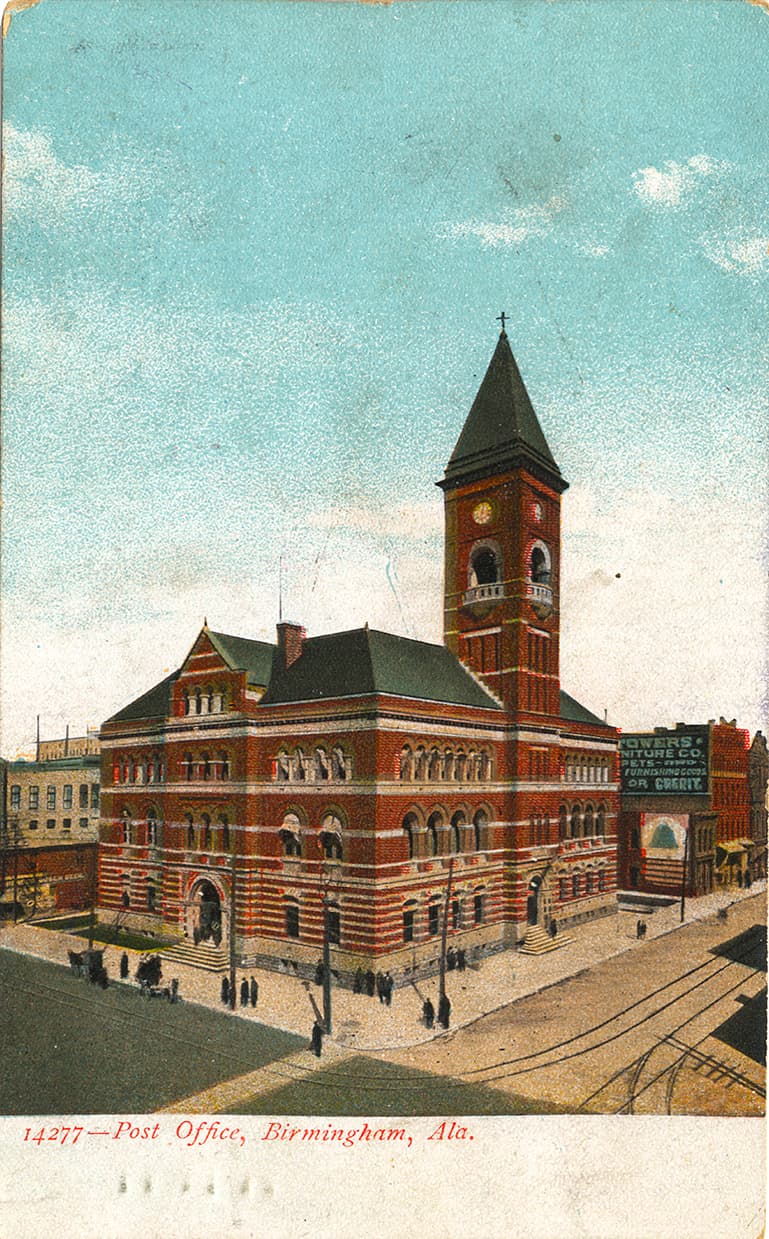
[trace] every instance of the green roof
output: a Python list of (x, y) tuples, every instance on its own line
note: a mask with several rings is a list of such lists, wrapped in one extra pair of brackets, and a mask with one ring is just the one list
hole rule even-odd
[(108, 719), (107, 723), (168, 717), (171, 711), (171, 687), (180, 674), (176, 671)]
[(516, 465), (525, 465), (560, 492), (567, 486), (551, 453), (510, 348), (507, 335), (503, 330), (446, 470), (445, 479), (439, 484), (446, 488), (463, 481), (504, 471)]
[(501, 706), (445, 646), (431, 644), (366, 628), (305, 639), (300, 657), (287, 669), (276, 660), (270, 685), (262, 700), (264, 704), (383, 694), (487, 709), (500, 710)]
[(560, 691), (560, 717), (569, 721), (585, 723), (613, 729), (610, 724), (601, 719), (583, 706), (567, 693)]
[(215, 648), (231, 669), (245, 670), (248, 684), (265, 686), (269, 683), (276, 646), (270, 643), (220, 633), (207, 629), (207, 634)]

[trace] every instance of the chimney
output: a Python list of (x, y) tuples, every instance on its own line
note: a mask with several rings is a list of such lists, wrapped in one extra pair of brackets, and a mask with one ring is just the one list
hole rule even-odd
[(282, 622), (277, 625), (277, 641), (278, 647), (282, 654), (285, 667), (290, 667), (301, 655), (304, 641), (306, 637), (306, 630), (300, 625), (289, 622)]

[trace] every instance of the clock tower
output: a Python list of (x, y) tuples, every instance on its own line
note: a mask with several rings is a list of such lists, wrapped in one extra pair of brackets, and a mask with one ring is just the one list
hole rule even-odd
[(439, 486), (443, 489), (445, 510), (444, 643), (478, 676), (514, 715), (559, 716), (560, 496), (567, 486), (550, 451), (512, 353), (504, 324), (496, 348)]

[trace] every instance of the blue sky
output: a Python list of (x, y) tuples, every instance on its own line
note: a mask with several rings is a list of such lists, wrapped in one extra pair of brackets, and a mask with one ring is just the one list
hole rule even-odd
[(756, 728), (765, 716), (766, 281), (769, 274), (765, 62), (769, 15), (735, 0), (460, 1), (376, 6), (207, 0), (47, 0), (14, 18), (6, 41), (5, 90), (3, 684), (5, 754), (28, 743), (39, 710), (46, 733), (97, 723), (180, 661), (202, 621), (243, 635), (270, 636), (277, 616), (277, 559), (285, 555), (284, 610), (316, 632), (363, 623), (440, 640), (441, 500), (436, 487), (494, 346), (500, 309), (508, 312), (510, 340), (554, 455), (572, 486), (564, 498), (563, 686), (626, 728), (726, 715)]

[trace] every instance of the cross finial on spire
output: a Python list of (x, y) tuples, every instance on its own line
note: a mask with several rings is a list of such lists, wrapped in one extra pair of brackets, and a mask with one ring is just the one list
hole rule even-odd
[(505, 324), (507, 316), (503, 310), (499, 316), (498, 315), (496, 321), (500, 321), (502, 334), (505, 334)]

